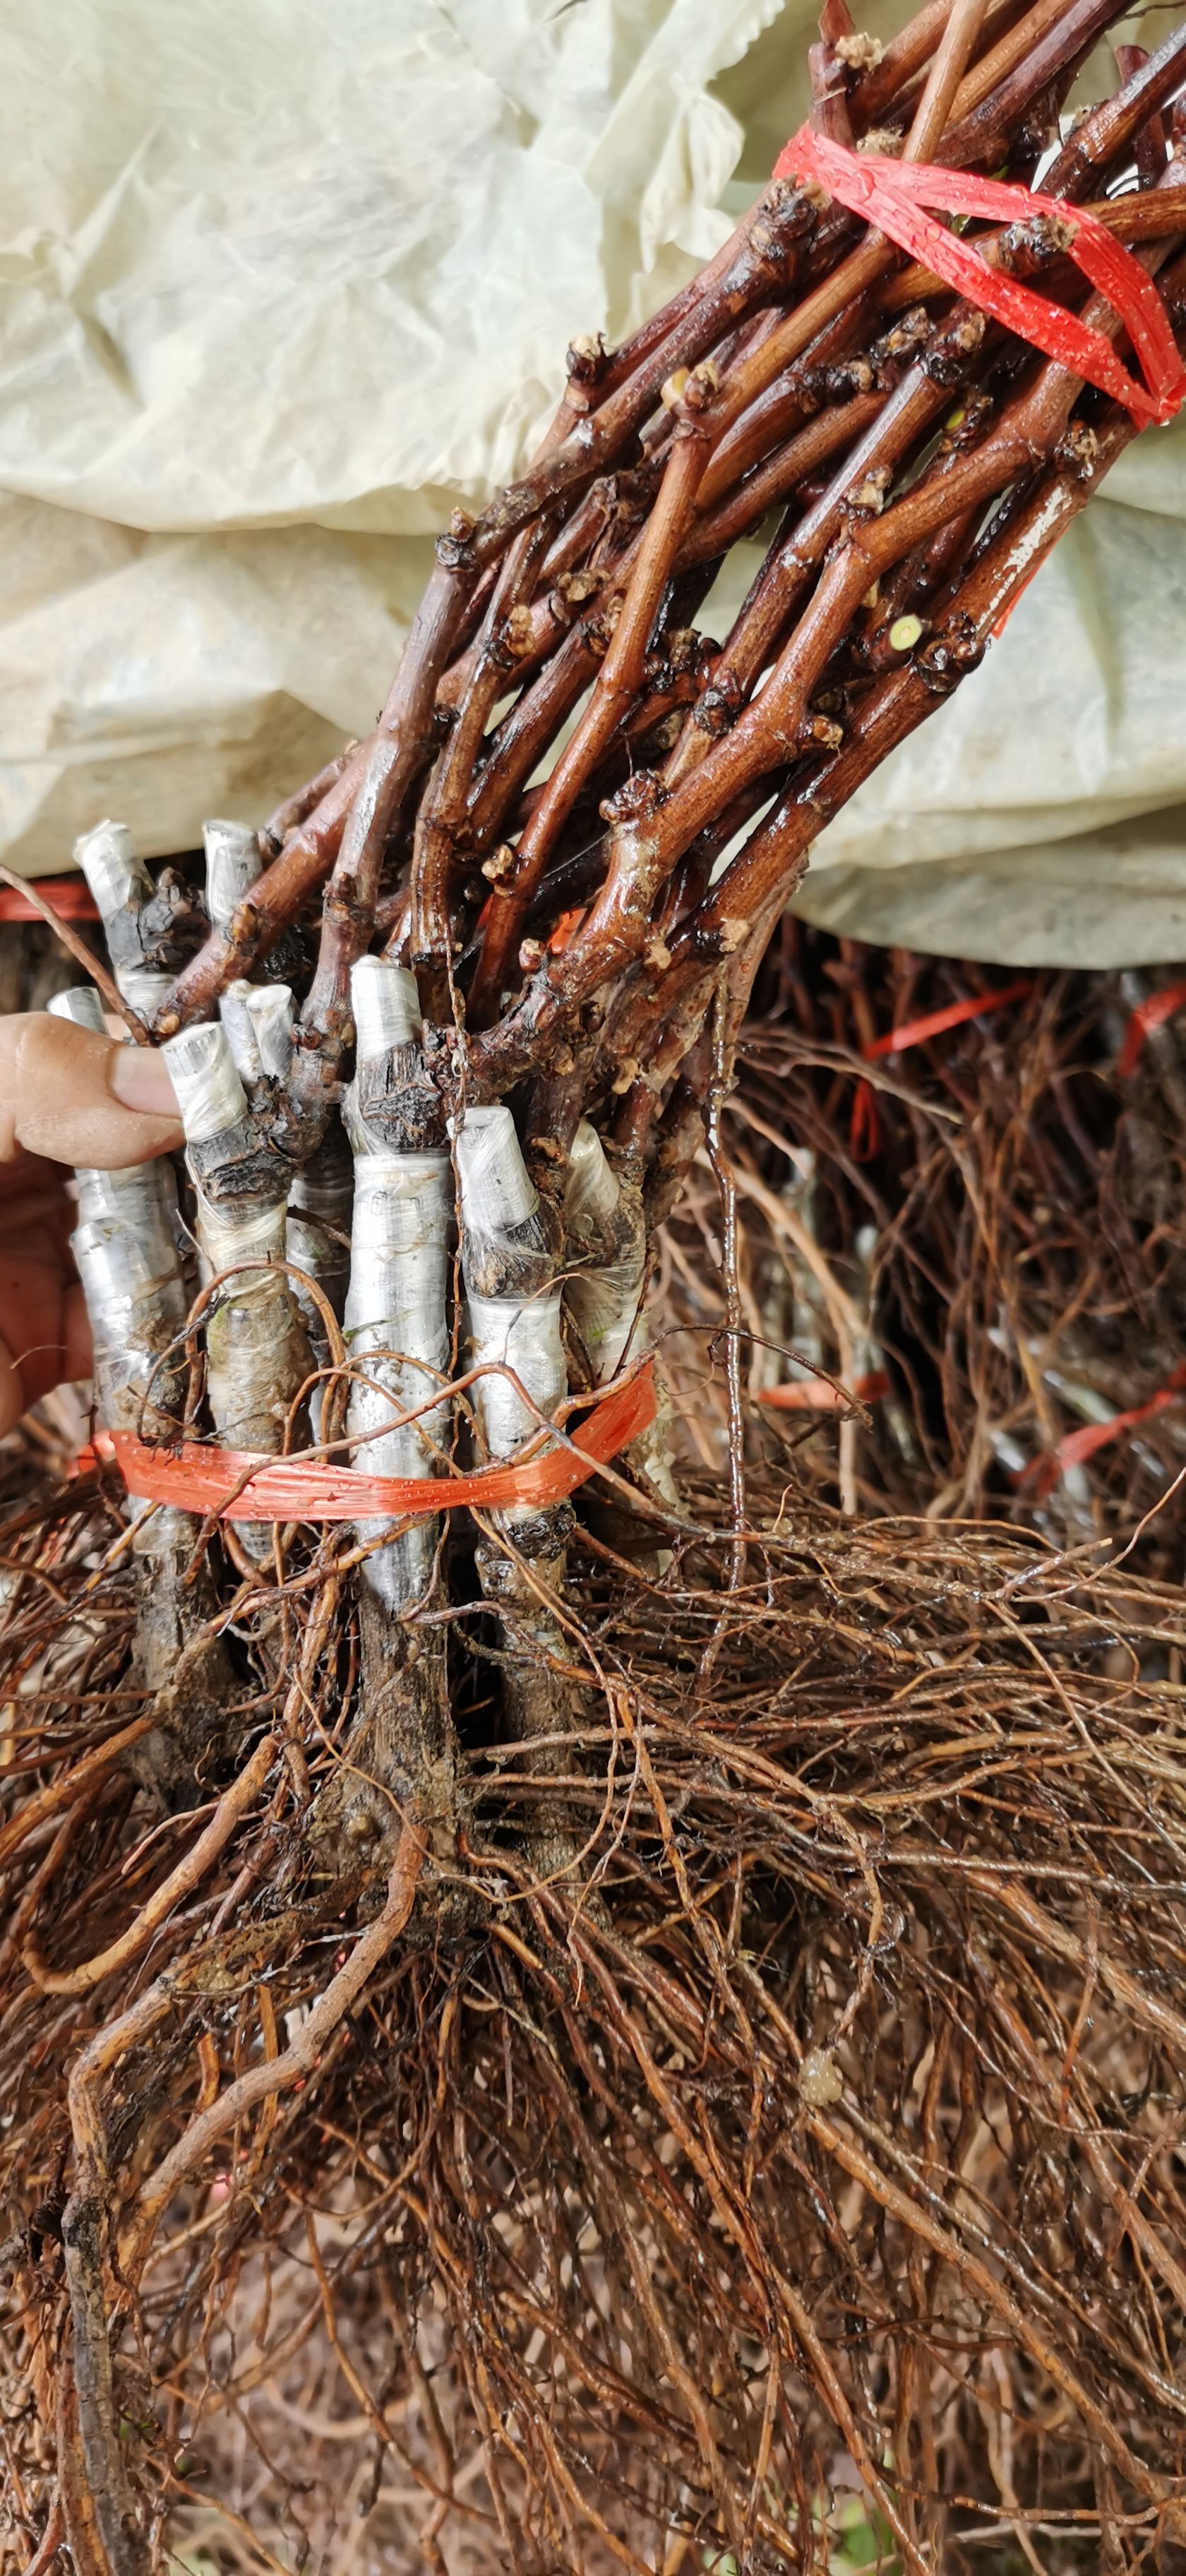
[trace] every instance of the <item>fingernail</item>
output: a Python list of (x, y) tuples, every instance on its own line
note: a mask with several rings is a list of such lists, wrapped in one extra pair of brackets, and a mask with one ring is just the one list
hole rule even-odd
[(137, 1112), (158, 1115), (179, 1124), (176, 1098), (165, 1059), (159, 1051), (135, 1045), (119, 1047), (112, 1064), (111, 1087), (117, 1099), (126, 1107)]

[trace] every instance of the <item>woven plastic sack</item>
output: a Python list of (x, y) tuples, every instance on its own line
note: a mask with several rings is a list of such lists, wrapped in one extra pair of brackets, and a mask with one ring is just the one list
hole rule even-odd
[[(429, 561), (430, 535), (456, 499), (480, 503), (521, 461), (554, 401), (565, 344), (576, 330), (623, 331), (711, 253), (801, 117), (813, 9), (792, 0), (354, 0), (206, 0), (201, 11), (162, 11), (153, 0), (51, 0), (47, 11), (7, 13), (0, 50), (0, 852), (30, 874), (65, 866), (74, 834), (105, 811), (121, 814), (153, 854), (192, 847), (210, 811), (255, 816), (375, 715)], [(1178, 808), (1186, 805), (1186, 741), (1177, 718), (1186, 653), (1186, 433), (1144, 437), (1035, 584), (981, 674), (879, 773), (819, 845), (800, 908), (855, 934), (1006, 959), (1112, 963), (1186, 953), (1186, 882)], [(905, 11), (882, 3), (861, 14), (883, 36)]]

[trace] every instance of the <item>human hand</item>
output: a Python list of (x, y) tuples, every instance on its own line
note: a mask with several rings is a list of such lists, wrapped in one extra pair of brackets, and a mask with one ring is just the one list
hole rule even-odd
[(73, 1166), (123, 1169), (179, 1147), (182, 1134), (167, 1066), (159, 1052), (125, 1045), (41, 1012), (0, 1017), (0, 1435), (11, 1429), (24, 1411), (59, 1382), (88, 1374), (92, 1358), (83, 1296), (74, 1273), (68, 1244), (76, 1213), (65, 1187)]

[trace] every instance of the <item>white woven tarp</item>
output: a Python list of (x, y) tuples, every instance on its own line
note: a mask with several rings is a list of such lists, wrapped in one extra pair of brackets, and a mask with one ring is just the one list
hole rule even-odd
[[(66, 865), (73, 834), (107, 811), (126, 818), (149, 853), (192, 847), (209, 812), (254, 816), (374, 717), (429, 561), (430, 537), (456, 499), (477, 503), (514, 471), (555, 400), (566, 342), (578, 329), (622, 332), (718, 245), (734, 209), (761, 173), (801, 113), (812, 11), (799, 0), (230, 0), (171, 10), (155, 0), (49, 0), (5, 17), (0, 46), (0, 852), (29, 873)], [(1178, 716), (1186, 667), (1186, 433), (1145, 437), (1029, 594), (985, 668), (871, 784), (820, 845), (803, 907), (857, 933), (1009, 958), (1138, 959), (1186, 953), (1186, 733)], [(860, 16), (883, 32), (903, 11), (881, 0)]]

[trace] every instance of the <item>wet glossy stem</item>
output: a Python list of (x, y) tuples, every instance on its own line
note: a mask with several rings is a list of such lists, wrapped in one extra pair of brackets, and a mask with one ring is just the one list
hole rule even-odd
[(744, 1460), (744, 1416), (741, 1365), (742, 1310), (738, 1274), (737, 1201), (736, 1183), (723, 1137), (723, 1112), (733, 1077), (733, 1051), (728, 1032), (728, 1005), (723, 983), (718, 983), (713, 1005), (712, 1074), (709, 1091), (706, 1142), (721, 1202), (722, 1264), (725, 1287), (725, 1368), (727, 1392), (730, 1501), (734, 1536), (729, 1589), (736, 1590), (744, 1580), (746, 1557), (744, 1538), (746, 1507)]

